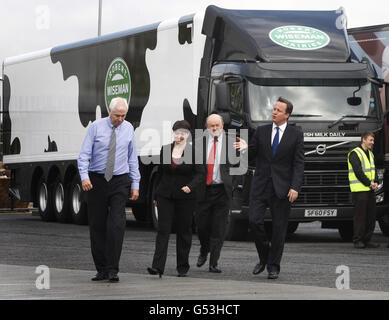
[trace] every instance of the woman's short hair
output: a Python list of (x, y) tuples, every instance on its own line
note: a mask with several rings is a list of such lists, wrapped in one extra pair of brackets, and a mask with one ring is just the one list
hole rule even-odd
[(190, 131), (191, 129), (191, 127), (188, 121), (184, 120), (180, 120), (175, 122), (172, 128), (173, 131), (180, 129), (185, 129)]

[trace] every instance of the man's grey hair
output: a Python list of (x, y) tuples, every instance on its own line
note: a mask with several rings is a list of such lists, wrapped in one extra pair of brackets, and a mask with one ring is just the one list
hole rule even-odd
[(224, 125), (224, 120), (222, 116), (218, 114), (214, 113), (212, 114), (210, 114), (206, 119), (205, 123), (207, 126), (208, 122), (208, 121), (211, 116), (215, 116), (219, 117), (219, 120), (220, 118), (222, 124)]
[(109, 108), (110, 112), (111, 112), (115, 109), (119, 102), (122, 102), (124, 105), (126, 109), (126, 113), (128, 110), (128, 106), (127, 102), (124, 98), (118, 97), (114, 98), (113, 98), (110, 103)]

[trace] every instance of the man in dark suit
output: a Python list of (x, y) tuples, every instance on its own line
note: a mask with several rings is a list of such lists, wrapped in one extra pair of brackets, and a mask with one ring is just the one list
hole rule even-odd
[[(273, 123), (257, 127), (248, 147), (248, 158), (256, 158), (256, 166), (250, 192), (249, 215), (249, 225), (254, 234), (255, 242), (260, 261), (253, 270), (253, 274), (259, 274), (267, 267), (269, 279), (277, 279), (280, 271), (280, 264), (283, 251), (291, 205), (297, 198), (302, 184), (304, 171), (304, 155), (303, 134), (301, 130), (288, 124), (288, 119), (294, 109), (292, 103), (284, 98), (279, 97), (273, 109), (272, 116)], [(268, 206), (272, 216), (272, 233), (271, 244), (267, 240), (264, 227), (264, 217)], [(247, 148), (247, 144), (243, 139), (236, 143), (237, 150), (243, 150)]]
[(198, 189), (197, 194), (198, 199), (196, 213), (196, 221), (201, 248), (197, 263), (197, 267), (201, 267), (207, 261), (208, 253), (210, 253), (209, 267), (209, 271), (215, 273), (220, 273), (222, 272), (218, 265), (220, 254), (224, 240), (232, 192), (232, 178), (230, 174), (230, 166), (227, 155), (228, 153), (227, 149), (229, 145), (233, 148), (233, 142), (223, 130), (224, 123), (222, 116), (215, 114), (211, 114), (206, 121), (206, 125), (207, 129), (206, 134), (201, 143), (202, 152), (197, 148), (197, 156), (200, 155), (200, 161), (205, 164), (206, 178)]

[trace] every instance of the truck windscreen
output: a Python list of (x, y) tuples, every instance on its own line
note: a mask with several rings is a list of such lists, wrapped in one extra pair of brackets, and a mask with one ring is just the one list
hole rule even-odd
[[(312, 79), (313, 80), (306, 79), (302, 80), (284, 79), (277, 81), (277, 79), (268, 80), (262, 79), (261, 80), (247, 81), (248, 99), (250, 113), (252, 121), (271, 121), (272, 110), (277, 99), (281, 96), (291, 101), (294, 106), (291, 118), (307, 121), (334, 121), (345, 115), (361, 115), (361, 120), (365, 120), (367, 115), (369, 117), (377, 117), (377, 111), (378, 103), (372, 91), (372, 87), (371, 83), (366, 81), (363, 83), (345, 79), (345, 81), (325, 79), (324, 80)], [(361, 103), (357, 105), (350, 105), (346, 99), (354, 96), (361, 98)]]

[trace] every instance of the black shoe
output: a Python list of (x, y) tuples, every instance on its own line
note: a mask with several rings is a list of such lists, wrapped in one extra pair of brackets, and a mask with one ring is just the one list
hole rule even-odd
[(117, 274), (118, 273), (111, 272), (113, 273), (109, 273), (108, 276), (108, 281), (111, 282), (116, 283), (114, 282), (119, 282), (119, 278)]
[(200, 267), (204, 265), (207, 260), (207, 255), (204, 256), (200, 254), (197, 261), (197, 267)]
[(355, 242), (354, 243), (354, 248), (361, 249), (366, 248), (365, 244), (361, 241), (357, 241)]
[(275, 271), (270, 271), (268, 275), (268, 279), (277, 279), (279, 276), (279, 272)]
[(264, 271), (264, 270), (266, 266), (266, 264), (265, 263), (261, 263), (261, 262), (257, 264), (256, 265), (253, 270), (253, 274), (255, 275), (259, 274)]
[(187, 273), (178, 273), (177, 277), (186, 277), (187, 275)]
[(263, 249), (261, 249), (260, 260), (258, 264), (254, 267), (253, 272), (254, 275), (258, 274), (264, 271), (266, 264), (270, 248), (268, 241), (263, 244)]
[(389, 244), (388, 243), (386, 247), (389, 248)]
[(157, 275), (158, 273), (159, 277), (160, 278), (161, 278), (163, 273), (157, 268), (148, 267), (147, 270), (149, 273), (149, 274), (153, 275)]
[(216, 267), (218, 266), (210, 266), (209, 268), (209, 272), (214, 273), (221, 273), (222, 271), (218, 268)]
[(100, 281), (108, 279), (108, 274), (105, 272), (97, 272), (97, 274), (90, 280), (95, 281)]
[(365, 247), (368, 248), (376, 248), (380, 247), (380, 244), (371, 242), (368, 242), (364, 243)]

